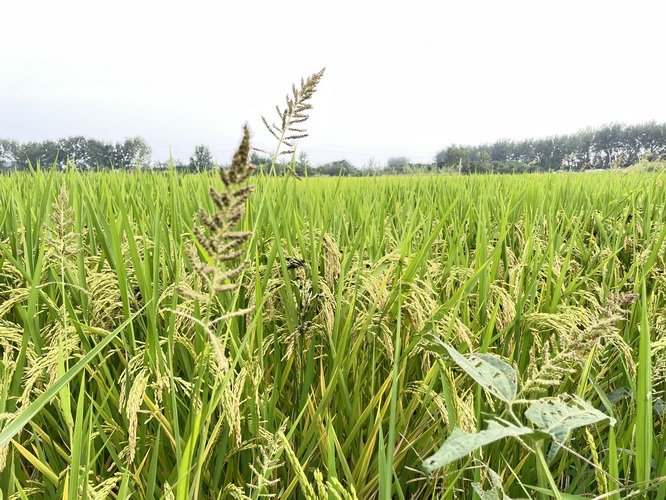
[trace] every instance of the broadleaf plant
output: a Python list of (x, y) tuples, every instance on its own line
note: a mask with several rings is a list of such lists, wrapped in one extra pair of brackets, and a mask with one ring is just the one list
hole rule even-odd
[(461, 368), (487, 391), (506, 403), (511, 403), (515, 400), (517, 392), (517, 375), (514, 369), (507, 363), (493, 355), (472, 353), (464, 355), (460, 353), (454, 348), (433, 336), (429, 335), (432, 350), (443, 354), (441, 347)]
[[(554, 440), (548, 458), (553, 458), (573, 429), (607, 420), (612, 426), (616, 423), (615, 419), (594, 408), (591, 404), (575, 396), (564, 394), (556, 398), (544, 398), (536, 400), (515, 400), (518, 393), (517, 373), (508, 363), (493, 355), (471, 353), (463, 355), (453, 347), (443, 342), (432, 335), (428, 335), (428, 350), (443, 355), (448, 354), (456, 363), (462, 369), (488, 392), (508, 404), (505, 414), (511, 418), (513, 422), (501, 419), (502, 413), (489, 421), (487, 429), (474, 434), (466, 433), (456, 427), (437, 452), (425, 459), (421, 468), (430, 473), (471, 453), (481, 447), (507, 437), (521, 438), (533, 446), (541, 472), (548, 481), (556, 498), (562, 498), (558, 491), (554, 480), (548, 469), (546, 460), (541, 450), (542, 441), (549, 437)], [(513, 405), (518, 403), (530, 405), (523, 415), (534, 427), (528, 427), (523, 424), (513, 411)]]
[(560, 443), (564, 443), (568, 438), (571, 431), (576, 428), (596, 423), (608, 419), (611, 425), (615, 425), (616, 420), (593, 407), (587, 402), (575, 396), (563, 395), (556, 398), (544, 398), (534, 401), (524, 413), (525, 417), (541, 431), (551, 436), (554, 440), (553, 446), (550, 448), (547, 459), (552, 460), (560, 449)]
[(472, 483), (472, 487), (481, 500), (511, 500), (504, 491), (500, 476), (493, 469), (487, 468), (487, 479), (490, 484), (490, 490), (484, 490), (481, 484), (476, 482)]
[(578, 427), (593, 424), (608, 419), (612, 426), (616, 423), (615, 419), (596, 409), (586, 401), (574, 396), (565, 395), (555, 398), (544, 398), (534, 401), (524, 414), (527, 419), (541, 430), (560, 442), (566, 440), (570, 431)]
[(436, 453), (427, 458), (423, 463), (423, 467), (426, 471), (431, 472), (467, 455), (480, 447), (510, 436), (520, 436), (533, 433), (533, 429), (523, 426), (518, 426), (509, 422), (491, 420), (487, 429), (478, 433), (472, 434), (467, 433), (455, 427), (452, 433)]

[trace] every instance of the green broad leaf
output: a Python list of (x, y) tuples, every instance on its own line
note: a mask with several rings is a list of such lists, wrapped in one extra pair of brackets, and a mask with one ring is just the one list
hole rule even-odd
[(464, 457), (478, 448), (509, 436), (518, 436), (530, 434), (534, 431), (528, 427), (518, 426), (505, 421), (490, 421), (487, 429), (476, 434), (470, 434), (455, 428), (450, 436), (443, 444), (437, 452), (423, 461), (422, 466), (425, 471), (431, 472), (460, 458)]
[(544, 398), (533, 402), (525, 413), (525, 417), (541, 431), (550, 435), (558, 442), (563, 443), (568, 437), (570, 431), (576, 428), (596, 423), (605, 420), (609, 420), (611, 425), (615, 425), (616, 420), (593, 407), (590, 403), (577, 397), (565, 394), (555, 398)]
[(440, 347), (443, 347), (449, 355), (463, 370), (486, 390), (504, 402), (511, 403), (515, 400), (517, 392), (517, 375), (515, 370), (507, 363), (496, 356), (485, 354), (472, 353), (464, 355), (460, 353), (454, 348), (431, 335), (428, 335), (428, 340), (437, 343), (432, 350), (436, 352), (442, 353)]
[(615, 404), (625, 399), (629, 399), (634, 395), (630, 388), (626, 387), (620, 387), (607, 395), (609, 402)]
[(476, 482), (472, 483), (473, 488), (481, 500), (512, 500), (504, 492), (500, 476), (492, 469), (488, 468), (488, 478), (491, 484), (491, 488), (488, 490), (484, 490), (481, 484)]
[(665, 401), (661, 398), (656, 398), (653, 403), (653, 410), (659, 417), (663, 417), (664, 416), (664, 412), (666, 405)]
[(483, 490), (482, 486), (478, 483), (474, 482), (472, 486), (474, 490), (477, 494), (481, 500), (504, 500), (505, 497), (501, 490), (499, 490), (494, 487), (489, 490)]

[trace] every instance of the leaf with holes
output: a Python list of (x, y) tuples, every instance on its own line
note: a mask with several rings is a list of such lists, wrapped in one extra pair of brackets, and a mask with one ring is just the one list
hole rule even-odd
[(481, 500), (504, 500), (504, 495), (502, 491), (494, 487), (489, 490), (483, 490), (482, 486), (477, 482), (472, 483), (472, 487), (477, 494)]
[(463, 457), (480, 447), (510, 436), (519, 436), (533, 433), (533, 430), (527, 427), (517, 426), (509, 422), (503, 421), (490, 421), (487, 429), (475, 434), (469, 434), (455, 427), (449, 437), (443, 444), (438, 451), (423, 461), (422, 466), (425, 471), (431, 472), (458, 459)]
[(507, 363), (493, 355), (472, 353), (464, 355), (460, 353), (454, 348), (431, 335), (427, 335), (431, 345), (428, 347), (433, 351), (442, 354), (442, 346), (449, 355), (465, 372), (490, 393), (505, 402), (510, 403), (515, 400), (517, 392), (517, 375), (514, 369)]
[(472, 487), (481, 500), (510, 500), (508, 496), (504, 492), (500, 476), (492, 469), (488, 468), (487, 470), (488, 474), (488, 479), (490, 483), (491, 489), (487, 490), (484, 490), (481, 484), (476, 482), (472, 483)]
[(547, 459), (552, 460), (560, 447), (559, 444), (566, 441), (571, 430), (605, 420), (609, 420), (611, 426), (616, 424), (615, 419), (594, 408), (591, 404), (575, 396), (565, 394), (555, 398), (544, 398), (533, 402), (525, 413), (525, 417), (541, 431), (551, 436), (556, 442), (549, 452)]

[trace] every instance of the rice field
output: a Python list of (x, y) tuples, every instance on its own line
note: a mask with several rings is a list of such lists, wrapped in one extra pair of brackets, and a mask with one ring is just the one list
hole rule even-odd
[[(226, 191), (217, 173), (193, 175), (105, 172), (66, 172), (43, 171), (0, 178), (0, 498), (229, 499), (289, 498), (338, 499), (480, 498), (666, 498), (666, 442), (664, 408), (666, 381), (666, 195), (663, 175), (621, 173), (353, 178), (252, 177), (255, 189), (227, 228), (229, 258), (215, 258), (202, 235), (211, 235), (204, 217), (222, 210), (208, 190)], [(498, 421), (528, 428), (531, 433), (494, 440), (439, 467), (427, 461), (454, 432), (479, 433)], [(537, 432), (527, 410), (533, 402), (587, 405), (584, 414), (603, 413), (562, 434)], [(517, 374), (517, 392), (506, 402), (457, 358), (502, 361)]]

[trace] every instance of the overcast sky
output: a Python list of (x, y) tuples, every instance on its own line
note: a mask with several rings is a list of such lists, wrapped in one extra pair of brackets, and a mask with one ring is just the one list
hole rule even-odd
[(437, 151), (451, 144), (477, 144), (503, 138), (525, 138), (567, 133), (611, 122), (666, 122), (664, 24), (666, 4), (663, 0), (599, 1), (585, 0), (533, 1), (361, 1), (163, 1), (119, 0), (104, 3), (87, 0), (4, 1), (0, 9), (0, 138), (35, 141), (78, 135), (114, 142), (141, 135), (152, 148), (156, 161), (173, 156), (186, 162), (197, 144), (207, 144), (219, 162), (228, 163), (240, 137), (242, 123), (251, 124), (254, 144), (270, 151), (276, 142), (263, 128), (261, 114), (273, 121), (275, 104), (281, 105), (292, 84), (326, 66), (307, 127), (311, 134), (298, 145), (315, 164), (344, 158), (361, 167), (372, 157), (382, 164), (391, 156), (406, 156), (416, 162), (430, 162)]

